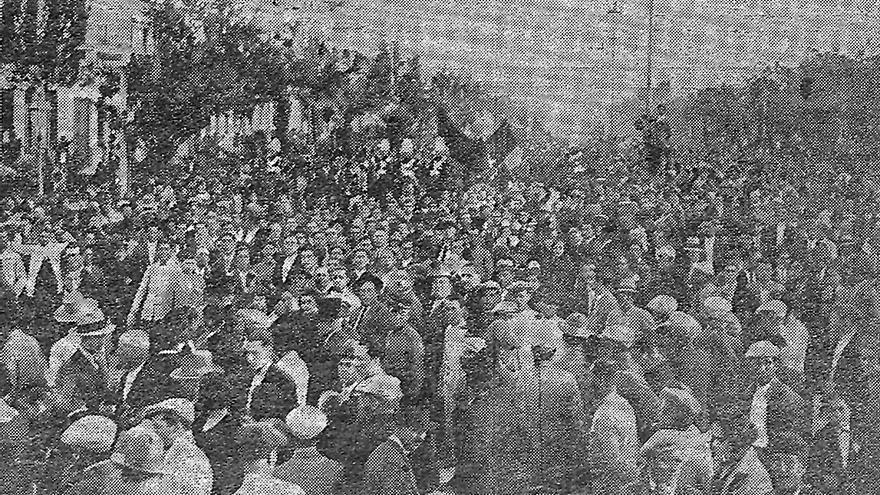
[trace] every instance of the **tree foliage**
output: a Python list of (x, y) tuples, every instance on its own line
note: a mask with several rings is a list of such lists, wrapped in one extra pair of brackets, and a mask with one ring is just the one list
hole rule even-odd
[(703, 89), (678, 105), (686, 128), (677, 131), (695, 137), (686, 144), (703, 156), (727, 150), (733, 157), (748, 158), (760, 157), (772, 162), (814, 163), (821, 167), (828, 163), (853, 168), (863, 166), (879, 151), (876, 144), (880, 135), (880, 94), (876, 82), (880, 74), (880, 58), (855, 58), (833, 53), (823, 53), (806, 58), (797, 68), (772, 67), (751, 79), (742, 87), (723, 86)]
[(10, 64), (15, 79), (30, 82), (65, 85), (73, 83), (79, 77), (79, 66), (83, 55), (82, 44), (85, 40), (88, 14), (86, 0), (46, 0), (42, 2), (35, 0), (26, 0), (22, 2), (3, 2), (0, 23), (0, 64)]

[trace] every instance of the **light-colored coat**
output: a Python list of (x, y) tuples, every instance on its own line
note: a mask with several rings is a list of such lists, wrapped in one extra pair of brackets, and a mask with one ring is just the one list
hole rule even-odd
[(2, 349), (3, 363), (9, 374), (10, 385), (15, 389), (26, 385), (38, 383), (44, 379), (47, 368), (47, 361), (36, 339), (18, 329), (14, 329), (10, 333), (8, 338)]
[(202, 450), (197, 447), (191, 436), (187, 435), (176, 439), (166, 452), (165, 461), (168, 471), (187, 487), (190, 495), (210, 495), (213, 482), (213, 473), (209, 460)]
[(636, 481), (638, 473), (639, 447), (637, 424), (634, 409), (625, 399), (614, 391), (601, 400), (593, 417), (590, 433), (590, 467), (595, 476), (593, 480), (595, 495), (616, 493), (620, 486)]

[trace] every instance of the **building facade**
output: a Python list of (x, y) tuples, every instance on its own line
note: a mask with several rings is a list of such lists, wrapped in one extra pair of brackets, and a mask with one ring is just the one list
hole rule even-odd
[[(10, 76), (0, 74), (2, 117), (0, 123), (5, 139), (12, 135), (20, 141), (23, 165), (34, 173), (41, 194), (49, 183), (58, 180), (44, 169), (51, 160), (55, 171), (70, 168), (67, 172), (93, 174), (97, 169), (114, 160), (118, 161), (116, 168), (120, 193), (126, 194), (128, 154), (125, 148), (125, 138), (121, 130), (111, 130), (110, 115), (125, 117), (127, 95), (126, 68), (133, 54), (149, 54), (153, 49), (143, 1), (137, 0), (88, 0), (87, 5), (88, 18), (85, 39), (81, 47), (85, 51), (80, 66), (80, 78), (70, 86), (15, 82)], [(111, 98), (103, 97), (99, 89), (109, 78), (115, 79), (118, 90)]]

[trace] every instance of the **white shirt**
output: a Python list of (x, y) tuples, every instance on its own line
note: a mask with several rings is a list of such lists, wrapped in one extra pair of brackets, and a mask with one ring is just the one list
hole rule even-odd
[(778, 223), (776, 231), (776, 245), (781, 246), (784, 241), (787, 225), (786, 223)]
[(154, 261), (157, 247), (157, 243), (155, 242), (149, 242), (146, 244), (147, 248), (147, 252), (148, 260), (149, 264), (152, 264)]
[(285, 258), (282, 264), (281, 277), (282, 281), (286, 280), (287, 276), (296, 260), (296, 255), (292, 255)]
[(81, 337), (75, 332), (71, 332), (66, 336), (61, 338), (52, 345), (50, 352), (46, 379), (49, 386), (53, 388), (56, 384), (58, 373), (63, 365), (76, 353), (81, 343)]
[(855, 334), (855, 329), (849, 331), (842, 336), (835, 349), (829, 374), (829, 381), (833, 381), (838, 363), (841, 358), (843, 353)]
[(142, 364), (131, 370), (126, 374), (125, 379), (123, 385), (122, 393), (122, 397), (123, 401), (126, 401), (129, 394), (134, 381), (144, 366), (144, 362)]
[(66, 242), (59, 243), (53, 242), (46, 245), (31, 245), (13, 244), (12, 249), (21, 254), (30, 255), (27, 282), (25, 286), (25, 292), (30, 298), (34, 295), (37, 277), (42, 266), (45, 261), (49, 261), (57, 282), (57, 289), (59, 293), (62, 291), (63, 284), (61, 278), (61, 255), (69, 244)]
[(267, 362), (256, 374), (252, 380), (248, 392), (246, 406), (246, 410), (250, 412), (251, 404), (252, 406), (253, 395), (257, 387), (262, 384), (269, 369), (273, 365), (272, 361)]
[(142, 309), (142, 319), (150, 321), (154, 321), (163, 318), (165, 315), (161, 313), (161, 302), (168, 289), (172, 275), (179, 275), (180, 271), (177, 267), (169, 263), (164, 265), (154, 264), (149, 268), (147, 273), (148, 283)]
[(766, 448), (769, 442), (766, 421), (767, 423), (767, 415), (768, 401), (767, 396), (772, 380), (771, 382), (758, 388), (753, 397), (749, 416), (751, 424), (757, 429), (757, 437), (752, 445), (755, 447)]
[(201, 430), (203, 432), (209, 431), (215, 427), (225, 418), (229, 415), (229, 411), (227, 407), (219, 411), (214, 411), (210, 414)]
[(785, 339), (786, 345), (781, 348), (781, 353), (780, 357), (782, 364), (789, 368), (802, 374), (805, 372), (805, 362), (807, 351), (810, 341), (810, 335), (803, 323), (795, 318), (791, 317), (780, 329), (781, 336)]

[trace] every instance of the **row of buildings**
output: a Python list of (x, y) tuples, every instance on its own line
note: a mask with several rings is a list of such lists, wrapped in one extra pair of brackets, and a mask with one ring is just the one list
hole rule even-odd
[[(13, 138), (18, 140), (25, 169), (35, 173), (40, 194), (50, 178), (44, 168), (46, 155), (55, 159), (61, 143), (68, 143), (66, 156), (77, 157), (82, 169), (92, 170), (101, 162), (107, 161), (114, 136), (118, 143), (124, 142), (124, 135), (118, 131), (112, 131), (107, 117), (112, 107), (118, 115), (125, 115), (127, 94), (126, 68), (133, 54), (149, 54), (153, 50), (149, 26), (144, 13), (145, 5), (139, 0), (89, 0), (87, 4), (88, 18), (85, 40), (82, 45), (84, 56), (80, 63), (81, 77), (73, 85), (67, 86), (20, 82), (11, 77), (11, 67), (0, 67), (0, 90), (2, 94), (0, 129), (3, 133), (3, 146), (10, 146)], [(102, 98), (99, 88), (112, 73), (119, 79), (119, 91), (112, 98)], [(127, 155), (124, 151), (117, 154), (121, 162), (118, 173), (124, 193), (127, 182)]]
[[(588, 3), (571, 0), (427, 0), (423, 2), (396, 0), (236, 0), (249, 6), (249, 15), (268, 29), (279, 30), (295, 25), (298, 38), (318, 37), (337, 47), (372, 52), (383, 42), (398, 45), (405, 54), (421, 54), (422, 68), (429, 74), (442, 69), (466, 72), (494, 91), (524, 103), (547, 122), (546, 128), (560, 135), (577, 136), (581, 134), (630, 130), (636, 108), (628, 108), (647, 84), (646, 62), (649, 17), (653, 26), (653, 82), (666, 82), (673, 92), (685, 92), (722, 83), (737, 83), (771, 64), (795, 65), (812, 51), (834, 51), (855, 55), (871, 51), (878, 41), (878, 14), (875, 0), (719, 0), (608, 0)], [(98, 87), (102, 81), (86, 78), (70, 87), (23, 86), (10, 80), (0, 66), (0, 130), (5, 131), (1, 146), (13, 131), (27, 151), (35, 155), (63, 140), (70, 141), (71, 151), (91, 162), (104, 161), (110, 133), (102, 106), (114, 107), (124, 115), (126, 94), (125, 67), (133, 54), (149, 54), (153, 49), (143, 0), (88, 0), (88, 26), (83, 67), (116, 72), (121, 78), (120, 91), (111, 99), (101, 99)], [(127, 167), (121, 166), (120, 173), (124, 190)]]

